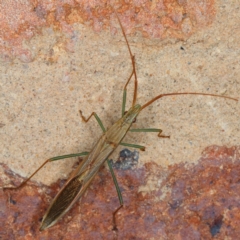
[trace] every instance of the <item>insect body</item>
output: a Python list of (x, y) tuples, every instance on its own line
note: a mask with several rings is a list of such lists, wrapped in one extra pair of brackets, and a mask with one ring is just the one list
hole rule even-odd
[(74, 172), (72, 177), (67, 181), (65, 185), (62, 189), (56, 196), (54, 200), (43, 218), (42, 223), (40, 230), (47, 228), (55, 224), (57, 220), (69, 210), (72, 206), (84, 193), (88, 187), (92, 180), (99, 170), (105, 161), (112, 153), (116, 148), (122, 140), (128, 131), (132, 124), (134, 119), (136, 118), (140, 111), (141, 107), (140, 105), (136, 105), (133, 107), (106, 132), (102, 135), (89, 154), (85, 158), (82, 162)]
[[(136, 104), (137, 94), (137, 85), (138, 87), (137, 76), (135, 66), (135, 59), (132, 53), (121, 23), (116, 13), (124, 37), (128, 48), (132, 63), (132, 72), (124, 87), (122, 109), (122, 117), (106, 131), (97, 114), (93, 112), (87, 120), (80, 111), (81, 118), (87, 123), (91, 117), (94, 116), (104, 132), (90, 152), (85, 152), (54, 157), (47, 160), (28, 178), (19, 186), (14, 188), (23, 187), (29, 179), (31, 179), (46, 163), (66, 158), (86, 155), (83, 160), (77, 168), (70, 176), (68, 180), (52, 202), (43, 218), (40, 230), (43, 230), (52, 226), (63, 216), (84, 193), (87, 189), (95, 176), (105, 161), (107, 161), (116, 187), (120, 203), (120, 206), (113, 213), (113, 224), (115, 230), (116, 228), (116, 223), (115, 216), (117, 212), (123, 205), (122, 196), (110, 163), (109, 163), (108, 158), (119, 145), (137, 148), (144, 151), (144, 147), (139, 145), (121, 142), (128, 131), (139, 132), (158, 132), (158, 137), (170, 137), (161, 135), (162, 129), (130, 129), (135, 119), (142, 110), (157, 100), (163, 97), (177, 95), (198, 95), (219, 97), (237, 101), (237, 99), (229, 97), (214, 94), (198, 93), (194, 92), (174, 93), (161, 94), (155, 97), (143, 105)], [(127, 85), (134, 76), (134, 92), (133, 97), (132, 106), (125, 114), (125, 109), (127, 90)]]

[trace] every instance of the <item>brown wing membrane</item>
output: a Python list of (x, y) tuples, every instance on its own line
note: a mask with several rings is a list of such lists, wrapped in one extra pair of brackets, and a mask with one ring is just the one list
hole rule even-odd
[(61, 192), (52, 204), (52, 206), (46, 214), (45, 214), (40, 230), (43, 230), (48, 227), (54, 224), (57, 219), (64, 213), (65, 213), (67, 209), (71, 206), (71, 204), (75, 198), (78, 194), (82, 187), (82, 181), (80, 181), (79, 176), (75, 176), (77, 177), (72, 178), (68, 184), (68, 188), (63, 188)]

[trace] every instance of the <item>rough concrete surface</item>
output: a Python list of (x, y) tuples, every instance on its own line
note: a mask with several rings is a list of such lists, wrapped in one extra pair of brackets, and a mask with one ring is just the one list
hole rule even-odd
[[(8, 42), (8, 49), (1, 49), (2, 56), (0, 70), (1, 75), (0, 88), (1, 107), (0, 124), (0, 160), (14, 172), (24, 177), (29, 176), (45, 159), (55, 156), (89, 150), (101, 134), (101, 130), (94, 119), (86, 124), (82, 122), (78, 112), (80, 108), (87, 117), (92, 111), (96, 111), (107, 128), (121, 116), (122, 89), (131, 71), (131, 62), (127, 48), (114, 13), (110, 16), (112, 28), (108, 28), (108, 20), (104, 20), (102, 15), (100, 23), (104, 22), (105, 29), (98, 29), (99, 23), (94, 17), (94, 23), (83, 17), (74, 17), (74, 21), (66, 23), (60, 19), (61, 26), (56, 25), (56, 20), (51, 26), (51, 16), (43, 5), (28, 7), (32, 15), (28, 22), (34, 22), (35, 12), (38, 18), (47, 19), (49, 24), (35, 23), (33, 33), (23, 32)], [(132, 17), (129, 23), (123, 19), (123, 25), (126, 30), (131, 48), (135, 56), (139, 87), (138, 101), (141, 105), (160, 93), (179, 92), (204, 92), (239, 98), (240, 86), (240, 10), (238, 1), (221, 1), (211, 2), (210, 20), (198, 25), (192, 19), (192, 33), (184, 35), (175, 25), (163, 36), (152, 35), (142, 27), (139, 18), (135, 25)], [(170, 139), (159, 139), (156, 133), (129, 133), (124, 141), (144, 145), (147, 150), (139, 154), (139, 167), (146, 163), (154, 162), (164, 168), (184, 162), (197, 163), (202, 151), (208, 146), (215, 145), (231, 147), (239, 145), (240, 137), (240, 126), (239, 121), (240, 103), (230, 100), (212, 97), (190, 96), (175, 96), (161, 99), (142, 112), (134, 125), (139, 128), (148, 127), (162, 128), (164, 135), (171, 135)], [(72, 168), (73, 160), (68, 160), (50, 164), (34, 177), (35, 181), (48, 185), (60, 178), (66, 178)], [(133, 84), (128, 87), (128, 106), (130, 106)], [(111, 158), (117, 159), (120, 148)], [(190, 1), (201, 6), (202, 1)], [(13, 12), (9, 11), (9, 19)], [(71, 11), (76, 14), (73, 6)], [(24, 14), (19, 20), (24, 19)], [(25, 2), (29, 6), (31, 2)]]
[[(186, 240), (215, 239), (238, 239), (240, 214), (239, 215), (240, 199), (239, 190), (240, 152), (240, 147), (225, 147), (213, 146), (205, 149), (197, 164), (178, 164), (172, 165), (167, 169), (153, 162), (147, 163), (140, 167), (124, 169), (115, 168), (115, 173), (121, 188), (125, 206), (116, 214), (116, 220), (118, 231), (112, 231), (112, 212), (119, 204), (116, 195), (116, 189), (111, 180), (111, 175), (105, 168), (97, 175), (87, 193), (55, 226), (42, 232), (38, 230), (43, 215), (49, 205), (49, 201), (53, 198), (63, 185), (64, 181), (60, 180), (48, 186), (34, 182), (29, 182), (24, 188), (13, 191), (7, 190), (0, 192), (0, 222), (0, 239), (42, 239), (50, 240), (61, 239), (146, 239), (182, 239)], [(13, 172), (6, 165), (0, 165), (4, 171), (4, 175), (14, 182), (22, 182), (23, 178)]]

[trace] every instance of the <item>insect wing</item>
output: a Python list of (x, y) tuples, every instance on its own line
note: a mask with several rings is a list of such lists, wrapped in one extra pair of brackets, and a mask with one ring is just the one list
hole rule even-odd
[[(45, 215), (44, 215), (40, 229), (41, 231), (54, 225), (73, 205), (84, 193), (106, 159), (112, 153), (113, 149), (112, 145), (105, 142), (102, 136), (95, 146), (92, 151), (84, 160), (82, 164), (80, 164), (80, 168), (76, 169), (59, 193), (58, 193), (49, 207)], [(91, 159), (94, 155), (95, 159)], [(98, 153), (98, 155), (95, 154)]]
[(75, 202), (77, 199), (82, 187), (82, 183), (79, 177), (78, 176), (76, 177), (71, 179), (66, 186), (59, 193), (55, 198), (48, 210), (43, 218), (42, 225), (41, 223), (40, 231), (41, 231), (55, 224), (61, 216), (67, 212)]

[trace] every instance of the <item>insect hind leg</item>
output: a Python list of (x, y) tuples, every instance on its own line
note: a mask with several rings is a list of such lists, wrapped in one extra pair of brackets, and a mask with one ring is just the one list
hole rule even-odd
[(114, 183), (117, 192), (120, 205), (112, 214), (113, 214), (113, 229), (111, 230), (116, 231), (118, 230), (116, 220), (116, 215), (119, 210), (123, 207), (123, 200), (120, 188), (117, 181), (116, 177), (113, 170), (111, 162), (107, 158), (107, 163), (110, 170), (110, 172), (112, 176)]
[(83, 152), (79, 153), (71, 154), (59, 156), (51, 158), (48, 159), (44, 161), (42, 165), (31, 174), (30, 176), (17, 186), (7, 187), (3, 187), (3, 190), (8, 190), (19, 189), (23, 187), (34, 175), (44, 167), (47, 163), (63, 159), (70, 158), (74, 157), (85, 156), (89, 154), (89, 152)]

